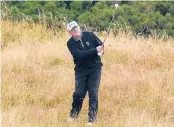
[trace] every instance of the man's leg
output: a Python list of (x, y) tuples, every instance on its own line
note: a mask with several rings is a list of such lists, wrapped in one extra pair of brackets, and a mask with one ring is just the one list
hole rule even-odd
[(87, 90), (87, 84), (86, 86), (87, 82), (87, 77), (85, 73), (83, 72), (76, 72), (75, 77), (75, 92), (73, 94), (73, 99), (72, 108), (70, 113), (70, 117), (72, 118), (76, 118), (78, 115), (82, 107), (83, 101), (85, 97)]
[(97, 116), (98, 108), (98, 92), (101, 76), (101, 68), (97, 68), (89, 75), (88, 80), (88, 82), (87, 86), (88, 86), (89, 102), (88, 117), (88, 122), (92, 122), (91, 123), (95, 121)]

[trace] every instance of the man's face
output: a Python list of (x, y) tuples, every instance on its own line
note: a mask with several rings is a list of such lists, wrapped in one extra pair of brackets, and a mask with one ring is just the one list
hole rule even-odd
[(69, 34), (74, 37), (76, 38), (80, 38), (81, 36), (81, 31), (79, 26), (75, 26), (75, 28), (74, 26), (70, 32), (69, 30)]

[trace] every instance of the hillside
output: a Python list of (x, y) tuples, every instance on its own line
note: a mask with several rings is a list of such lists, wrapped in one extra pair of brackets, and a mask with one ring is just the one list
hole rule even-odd
[[(10, 21), (2, 21), (2, 127), (67, 127), (82, 127), (86, 126), (87, 119), (88, 97), (86, 97), (80, 116), (76, 122), (70, 125), (65, 122), (71, 107), (72, 99), (72, 94), (74, 90), (74, 67), (72, 58), (66, 46), (66, 42), (70, 36), (64, 31), (59, 31), (55, 33), (43, 26), (38, 24), (25, 22), (13, 23)], [(105, 49), (105, 53), (102, 57), (103, 64), (102, 77), (99, 95), (99, 112), (98, 121), (95, 126), (98, 127), (172, 127), (174, 124), (174, 41), (169, 38), (164, 38), (158, 39), (154, 36), (147, 39), (141, 38), (136, 38), (130, 34), (126, 34), (120, 31), (116, 37), (110, 35), (106, 40)], [(105, 37), (100, 36), (101, 40)]]

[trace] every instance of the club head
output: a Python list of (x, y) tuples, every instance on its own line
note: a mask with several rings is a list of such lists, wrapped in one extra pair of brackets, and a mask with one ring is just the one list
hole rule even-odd
[(115, 8), (117, 9), (118, 8), (118, 4), (115, 4)]

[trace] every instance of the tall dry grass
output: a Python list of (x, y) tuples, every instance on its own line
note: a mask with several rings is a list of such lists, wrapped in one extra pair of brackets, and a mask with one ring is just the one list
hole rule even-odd
[[(75, 127), (82, 127), (86, 126), (87, 120), (88, 98), (86, 96), (82, 110), (78, 119), (73, 124), (67, 124), (65, 121), (69, 113), (72, 101), (72, 94), (74, 90), (74, 74), (72, 58), (66, 46), (66, 42), (68, 39), (68, 33), (57, 32), (56, 36), (52, 31), (43, 26), (38, 24), (22, 22), (18, 23), (13, 23), (10, 21), (2, 21), (2, 105), (2, 126), (5, 127)], [(100, 127), (174, 127), (174, 41), (171, 39), (156, 39), (154, 36), (148, 39), (138, 38), (137, 39), (129, 34), (125, 34), (120, 32), (117, 37), (109, 36), (106, 41), (105, 48), (105, 54), (102, 58), (104, 66), (103, 65), (102, 77), (99, 96), (99, 105), (98, 122), (93, 126)], [(100, 38), (103, 39), (102, 35)]]

